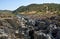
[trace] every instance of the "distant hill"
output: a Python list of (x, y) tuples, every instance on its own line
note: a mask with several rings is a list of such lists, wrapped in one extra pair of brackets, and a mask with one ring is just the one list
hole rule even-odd
[[(38, 12), (36, 11), (43, 12), (44, 12), (48, 10), (49, 11), (53, 12), (54, 11), (60, 11), (60, 4), (56, 4), (52, 3), (51, 4), (47, 3), (45, 4), (31, 4), (27, 6), (22, 6), (18, 8), (13, 12), (17, 13), (28, 12), (34, 11)], [(48, 8), (49, 9), (47, 9), (47, 8)]]
[(34, 18), (35, 16), (35, 18), (38, 17), (49, 17), (53, 16), (60, 15), (60, 4), (48, 3), (44, 3), (46, 4), (31, 4), (26, 6), (22, 6), (18, 8), (14, 11), (13, 12), (13, 13), (18, 14), (28, 15), (29, 16)]
[(8, 10), (0, 10), (0, 13), (12, 13), (12, 11)]
[(21, 6), (15, 10), (14, 11), (6, 10), (0, 10), (0, 13), (10, 13), (15, 14), (19, 14), (22, 15), (20, 14), (28, 16), (31, 18), (43, 18), (55, 16), (60, 15), (60, 4), (50, 3), (45, 3), (43, 4), (32, 4), (25, 6)]

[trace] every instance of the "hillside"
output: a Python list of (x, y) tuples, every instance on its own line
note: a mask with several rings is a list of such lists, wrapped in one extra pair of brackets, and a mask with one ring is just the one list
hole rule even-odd
[(25, 6), (21, 6), (15, 10), (14, 11), (6, 10), (0, 10), (0, 15), (2, 13), (6, 13), (17, 14), (21, 14), (25, 16), (27, 16), (31, 18), (44, 18), (48, 17), (51, 18), (49, 17), (60, 15), (60, 4), (49, 3), (45, 3), (43, 4), (32, 4)]
[(42, 12), (47, 10), (47, 7), (49, 11), (53, 11), (60, 10), (60, 4), (56, 4), (52, 3), (51, 4), (47, 3), (45, 4), (31, 4), (26, 6), (22, 6), (16, 9), (15, 12), (29, 12), (34, 11), (38, 11)]
[(16, 14), (21, 14), (30, 16), (34, 18), (34, 16), (37, 17), (49, 17), (53, 16), (60, 15), (60, 4), (58, 4), (50, 3), (50, 4), (48, 3), (44, 4), (31, 4), (26, 6), (22, 6), (18, 8), (14, 11), (12, 12)]

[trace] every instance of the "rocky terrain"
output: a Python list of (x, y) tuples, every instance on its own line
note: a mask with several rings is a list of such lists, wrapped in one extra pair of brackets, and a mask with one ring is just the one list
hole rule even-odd
[(30, 39), (29, 31), (33, 32), (31, 30), (35, 31), (34, 32), (34, 39), (60, 39), (60, 37), (58, 36), (60, 36), (59, 32), (60, 34), (60, 17), (59, 19), (60, 16), (57, 16), (45, 19), (39, 19), (41, 18), (37, 19), (33, 20), (33, 19), (28, 18), (24, 16), (17, 15), (17, 16), (10, 17), (6, 18), (0, 18), (0, 39)]
[(19, 7), (18, 9), (14, 11), (10, 11), (4, 10), (5, 11), (0, 10), (0, 39), (60, 39), (60, 9), (59, 8), (60, 4), (31, 4), (31, 5)]

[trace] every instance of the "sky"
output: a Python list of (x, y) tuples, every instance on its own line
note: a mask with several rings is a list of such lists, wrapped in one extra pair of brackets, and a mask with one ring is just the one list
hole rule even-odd
[(21, 6), (26, 6), (30, 4), (35, 4), (33, 3), (37, 4), (50, 3), (56, 3), (60, 4), (60, 0), (0, 0), (0, 10), (14, 10)]

